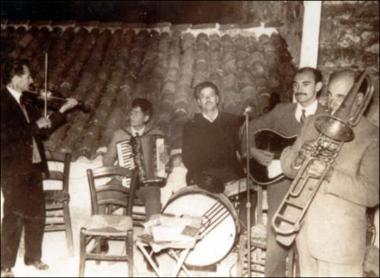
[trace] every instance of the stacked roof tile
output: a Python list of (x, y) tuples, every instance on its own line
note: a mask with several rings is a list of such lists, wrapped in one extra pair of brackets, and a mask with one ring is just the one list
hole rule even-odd
[(282, 100), (289, 100), (291, 81), (295, 70), (286, 43), (277, 33), (257, 35), (237, 26), (221, 26), (215, 31), (215, 25), (195, 26), (193, 31), (190, 25), (157, 24), (153, 26), (137, 25), (109, 24), (102, 26), (98, 23), (86, 24), (75, 24), (71, 23), (43, 25), (31, 22), (23, 23), (1, 23), (1, 57), (26, 58), (30, 60), (36, 86), (41, 88), (44, 83), (44, 51), (49, 53), (48, 88), (54, 92), (59, 92), (66, 97), (70, 96), (86, 102), (94, 108), (92, 112), (88, 114), (75, 110), (67, 115), (68, 123), (55, 131), (46, 143), (47, 149), (63, 151), (72, 151), (74, 160), (83, 155), (92, 160), (96, 155), (97, 148), (108, 145), (114, 130), (128, 124), (128, 110), (132, 99), (136, 97), (145, 97), (153, 102), (155, 110), (155, 120), (167, 135), (169, 145), (173, 148), (181, 148), (183, 124), (198, 110), (193, 97), (193, 88), (200, 82), (208, 80), (213, 82), (220, 88), (223, 110), (240, 115), (247, 104), (253, 105), (254, 117), (261, 115), (270, 104), (270, 100), (273, 93), (279, 94)]

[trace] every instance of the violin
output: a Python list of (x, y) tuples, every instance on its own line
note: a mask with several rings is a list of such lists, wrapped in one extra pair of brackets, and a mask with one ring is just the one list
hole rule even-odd
[[(24, 91), (22, 94), (22, 100), (30, 104), (39, 106), (43, 107), (45, 104), (45, 96), (36, 91)], [(67, 100), (66, 98), (59, 96), (51, 95), (53, 96), (47, 96), (47, 107), (52, 110), (56, 111), (60, 109), (61, 107)], [(88, 105), (82, 101), (78, 101), (78, 104), (74, 107), (86, 113), (90, 113), (93, 109)]]

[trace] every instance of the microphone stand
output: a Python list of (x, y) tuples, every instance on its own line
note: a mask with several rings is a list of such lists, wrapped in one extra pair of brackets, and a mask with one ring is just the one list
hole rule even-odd
[(251, 277), (251, 204), (250, 183), (250, 151), (249, 130), (249, 113), (251, 109), (247, 108), (246, 108), (244, 112), (245, 116), (245, 120), (246, 142), (246, 174), (247, 196), (246, 206), (247, 212), (247, 241), (248, 239), (247, 246), (248, 251), (247, 256), (247, 262), (248, 264), (247, 269), (248, 273), (248, 277)]
[(45, 89), (44, 96), (44, 115), (45, 119), (48, 119), (47, 110), (47, 83), (48, 59), (48, 55), (46, 51), (45, 53), (45, 64), (44, 81), (44, 91)]

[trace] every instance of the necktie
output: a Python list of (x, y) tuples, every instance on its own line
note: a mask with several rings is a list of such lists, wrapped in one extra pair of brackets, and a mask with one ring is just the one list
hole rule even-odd
[(135, 137), (139, 137), (140, 136), (139, 132), (136, 132), (135, 135)]
[(306, 118), (306, 113), (305, 115), (306, 111), (305, 109), (302, 109), (302, 115), (301, 113), (300, 123), (303, 124), (305, 122)]

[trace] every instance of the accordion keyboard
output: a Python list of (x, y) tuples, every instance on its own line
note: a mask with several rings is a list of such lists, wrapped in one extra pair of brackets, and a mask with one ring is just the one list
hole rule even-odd
[[(135, 165), (133, 155), (132, 145), (130, 144), (130, 140), (125, 140), (116, 144), (118, 160), (119, 166), (129, 169), (134, 169)], [(122, 181), (122, 185), (128, 188), (130, 187), (131, 179), (129, 178), (123, 178)]]
[(134, 169), (135, 167), (135, 163), (134, 163), (132, 147), (130, 143), (130, 140), (126, 140), (116, 144), (117, 150), (118, 161), (120, 166), (126, 168), (130, 169)]

